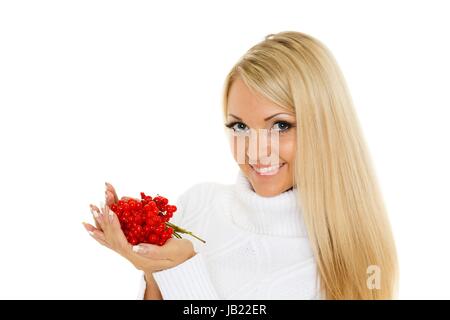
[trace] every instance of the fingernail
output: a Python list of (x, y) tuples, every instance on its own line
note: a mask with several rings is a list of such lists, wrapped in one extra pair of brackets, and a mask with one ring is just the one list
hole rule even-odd
[(90, 210), (91, 212), (94, 216), (96, 219), (98, 216), (98, 212), (91, 207)]
[(105, 207), (105, 203), (106, 202), (102, 201), (100, 203), (100, 214), (104, 214)]
[(90, 231), (87, 232), (92, 236), (94, 236), (94, 232)]
[(136, 245), (134, 246), (133, 246), (132, 250), (135, 252), (139, 252), (140, 250), (140, 246)]

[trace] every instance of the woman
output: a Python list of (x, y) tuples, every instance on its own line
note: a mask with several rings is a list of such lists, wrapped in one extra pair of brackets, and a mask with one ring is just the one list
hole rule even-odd
[[(381, 194), (345, 81), (331, 53), (321, 42), (301, 32), (281, 32), (269, 36), (248, 50), (226, 77), (223, 103), (226, 128), (230, 129), (233, 154), (240, 168), (235, 184), (200, 183), (187, 190), (178, 200), (179, 211), (174, 216), (174, 222), (201, 235), (208, 242), (204, 244), (186, 239), (171, 239), (162, 247), (143, 244), (133, 247), (126, 242), (115, 214), (109, 215), (107, 206), (101, 210), (93, 206), (98, 226), (86, 225), (87, 229), (98, 242), (120, 253), (145, 274), (144, 299), (389, 299), (395, 298), (397, 283), (397, 259), (394, 241)], [(252, 148), (251, 138), (255, 129), (259, 140), (271, 136), (271, 142), (262, 153)], [(113, 186), (108, 185), (106, 191), (107, 205), (118, 200)], [(267, 165), (267, 151), (274, 151)]]

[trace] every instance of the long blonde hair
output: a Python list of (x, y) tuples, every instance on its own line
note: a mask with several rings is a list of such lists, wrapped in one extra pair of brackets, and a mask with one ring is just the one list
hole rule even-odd
[[(297, 145), (293, 180), (296, 184), (305, 222), (317, 264), (322, 296), (326, 299), (395, 299), (397, 293), (398, 267), (395, 243), (386, 211), (371, 161), (345, 80), (332, 54), (320, 41), (304, 33), (287, 31), (266, 36), (264, 40), (250, 48), (231, 69), (225, 80), (223, 100), (223, 111), (226, 118), (229, 88), (236, 77), (240, 77), (248, 87), (263, 95), (280, 106), (296, 114)], [(370, 269), (379, 270), (378, 286), (369, 286)]]

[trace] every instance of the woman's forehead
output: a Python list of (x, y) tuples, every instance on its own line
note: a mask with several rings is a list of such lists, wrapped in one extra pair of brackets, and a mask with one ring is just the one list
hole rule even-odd
[(240, 78), (236, 78), (232, 84), (229, 92), (228, 99), (227, 114), (232, 114), (240, 118), (250, 117), (255, 118), (266, 118), (276, 113), (286, 112), (286, 110), (264, 96), (249, 89), (245, 83)]

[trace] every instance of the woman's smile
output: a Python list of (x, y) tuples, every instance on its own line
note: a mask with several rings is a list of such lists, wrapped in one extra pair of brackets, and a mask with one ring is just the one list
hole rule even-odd
[(249, 165), (252, 169), (254, 173), (258, 176), (264, 177), (268, 176), (272, 176), (277, 175), (280, 171), (285, 165), (285, 163), (281, 163), (277, 165), (260, 166), (262, 165), (255, 166), (257, 165)]

